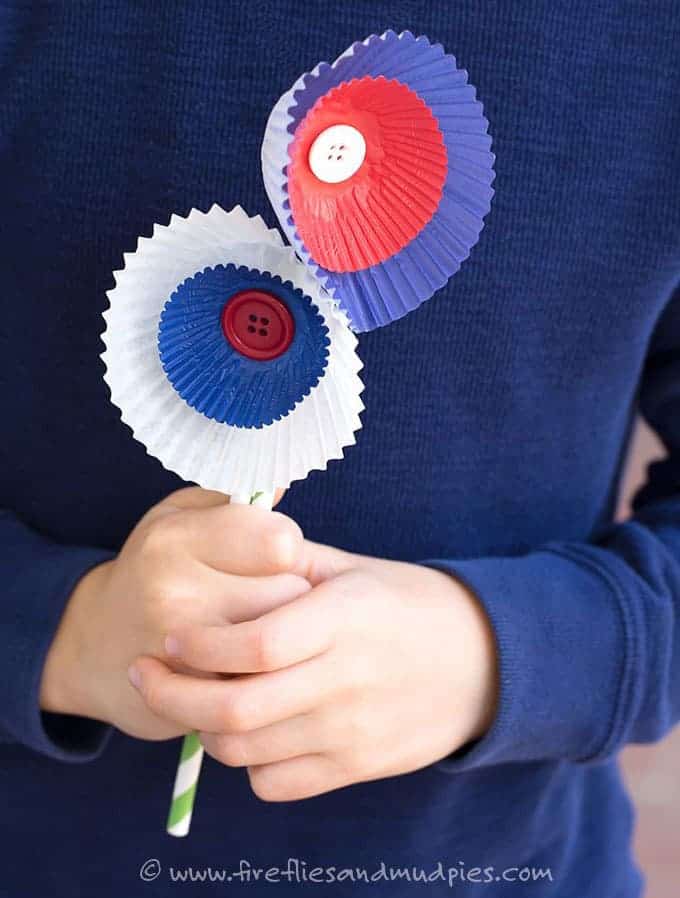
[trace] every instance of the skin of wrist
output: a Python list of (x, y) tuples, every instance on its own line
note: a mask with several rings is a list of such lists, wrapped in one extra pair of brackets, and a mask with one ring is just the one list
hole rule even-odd
[(93, 568), (82, 577), (71, 594), (58, 628), (47, 655), (42, 676), (40, 696), (40, 706), (42, 711), (99, 718), (91, 690), (94, 685), (87, 671), (86, 655), (92, 648), (88, 643), (86, 622), (93, 611), (92, 605), (104, 590), (113, 562), (105, 562)]

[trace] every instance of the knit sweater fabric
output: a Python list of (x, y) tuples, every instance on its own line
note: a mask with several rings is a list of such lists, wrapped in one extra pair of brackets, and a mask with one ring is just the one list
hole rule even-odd
[[(409, 896), (413, 894), (634, 898), (642, 887), (630, 850), (632, 812), (618, 773), (616, 755), (626, 743), (657, 740), (675, 723), (680, 710), (680, 494), (680, 10), (673, 0), (612, 2), (361, 0), (256, 3), (113, 0), (24, 3), (0, 2), (0, 508), (0, 692), (1, 896), (145, 896), (233, 894)], [(179, 744), (136, 741), (93, 721), (40, 713), (38, 691), (44, 658), (73, 586), (88, 568), (115, 554), (143, 512), (181, 484), (136, 442), (109, 400), (99, 357), (106, 295), (124, 253), (174, 212), (240, 204), (274, 224), (259, 172), (259, 147), (271, 105), (302, 71), (389, 26), (439, 40), (470, 73), (490, 122), (497, 159), (496, 197), (479, 245), (450, 284), (416, 312), (360, 339), (367, 410), (357, 444), (344, 459), (292, 486), (281, 507), (315, 540), (377, 556), (438, 565), (464, 580), (479, 596), (494, 627), (500, 666), (499, 710), (489, 733), (454, 757), (408, 775), (361, 784), (301, 802), (266, 804), (251, 794), (245, 772), (206, 761), (191, 836), (173, 841), (162, 831)], [(630, 521), (612, 522), (632, 419), (638, 407), (663, 439), (669, 456), (652, 467)]]

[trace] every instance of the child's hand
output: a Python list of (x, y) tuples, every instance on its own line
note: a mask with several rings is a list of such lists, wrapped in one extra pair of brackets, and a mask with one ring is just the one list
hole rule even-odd
[(92, 570), (78, 585), (70, 599), (45, 663), (40, 702), (44, 710), (81, 715), (110, 722), (131, 735), (149, 739), (169, 738), (188, 729), (153, 714), (129, 683), (127, 671), (131, 662), (142, 653), (168, 659), (163, 644), (166, 633), (186, 625), (223, 625), (260, 615), (310, 589), (302, 576), (289, 573), (301, 555), (303, 542), (299, 527), (281, 514), (229, 504), (221, 494), (188, 488), (172, 495), (151, 510), (137, 525), (117, 558)]
[(361, 557), (305, 542), (304, 558), (297, 570), (316, 587), (294, 601), (253, 620), (229, 626), (192, 625), (173, 628), (167, 645), (185, 665), (208, 673), (248, 674), (231, 679), (206, 680), (175, 672), (159, 660), (144, 657), (135, 662), (136, 676), (146, 703), (154, 714), (177, 721), (178, 729), (200, 729), (206, 750), (224, 764), (248, 767), (253, 789), (266, 800), (300, 799), (357, 782), (411, 771), (436, 761), (483, 734), (491, 723), (496, 701), (496, 652), (490, 625), (478, 601), (453, 577), (425, 567)]

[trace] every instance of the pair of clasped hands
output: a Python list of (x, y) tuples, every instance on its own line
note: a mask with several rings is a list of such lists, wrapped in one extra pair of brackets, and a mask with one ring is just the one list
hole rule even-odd
[(492, 720), (496, 702), (496, 655), (491, 627), (478, 600), (452, 576), (423, 566), (366, 557), (309, 542), (289, 517), (253, 507), (230, 505), (222, 494), (189, 487), (171, 495), (144, 515), (115, 559), (93, 569), (83, 578), (71, 596), (46, 660), (41, 687), (42, 709), (103, 720), (139, 739), (164, 740), (196, 729), (208, 753), (225, 765), (247, 768), (253, 791), (264, 801), (300, 800), (354, 783), (410, 772), (436, 761), (483, 735)]

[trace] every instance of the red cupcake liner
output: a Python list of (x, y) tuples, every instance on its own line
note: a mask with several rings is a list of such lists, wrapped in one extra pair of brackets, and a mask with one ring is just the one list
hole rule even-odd
[[(440, 203), (448, 166), (446, 145), (436, 119), (424, 101), (404, 83), (382, 77), (365, 76), (339, 85), (315, 103), (297, 129), (290, 150), (288, 185), (290, 207), (300, 239), (316, 262), (329, 271), (354, 272), (378, 264), (396, 254), (415, 238), (432, 218)], [(366, 142), (366, 157), (357, 172), (342, 183), (325, 183), (314, 174), (309, 163), (309, 151), (317, 137), (328, 128), (337, 124), (351, 125), (362, 134)]]

